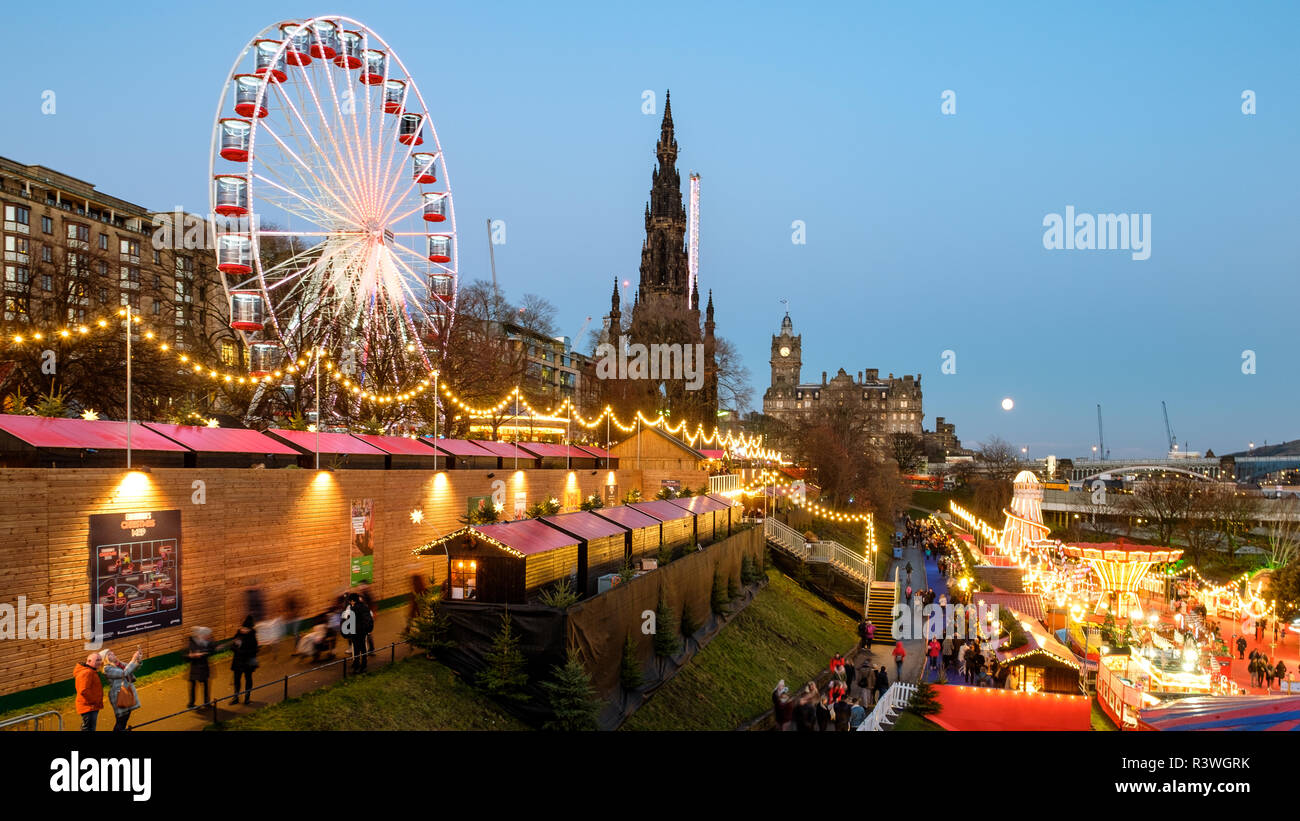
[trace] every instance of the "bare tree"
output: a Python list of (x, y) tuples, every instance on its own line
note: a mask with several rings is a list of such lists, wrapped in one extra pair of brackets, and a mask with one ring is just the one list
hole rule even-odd
[(1284, 566), (1292, 562), (1300, 553), (1300, 500), (1293, 497), (1286, 500), (1279, 500), (1277, 518), (1269, 521), (1267, 529), (1266, 542), (1270, 551), (1269, 558), (1270, 566), (1275, 568)]
[(1009, 442), (995, 435), (979, 445), (976, 455), (977, 460), (983, 465), (986, 473), (994, 479), (1010, 479), (1020, 470), (1020, 461), (1016, 450)]
[(1174, 534), (1181, 526), (1190, 513), (1198, 489), (1193, 478), (1181, 475), (1144, 479), (1134, 487), (1132, 494), (1126, 496), (1121, 507), (1124, 514), (1149, 526), (1155, 530), (1159, 545), (1168, 545)]
[(552, 337), (558, 336), (555, 324), (557, 309), (550, 301), (538, 295), (529, 293), (524, 295), (519, 307), (513, 311), (512, 321), (526, 329), (545, 336)]
[(714, 355), (716, 364), (718, 409), (730, 409), (738, 416), (748, 410), (752, 401), (753, 390), (750, 384), (751, 372), (743, 364), (739, 353), (733, 344), (725, 338), (717, 337), (715, 341)]
[(896, 432), (891, 434), (888, 441), (889, 447), (889, 454), (894, 460), (902, 472), (913, 472), (918, 469), (924, 457), (923, 441), (921, 437), (909, 432)]

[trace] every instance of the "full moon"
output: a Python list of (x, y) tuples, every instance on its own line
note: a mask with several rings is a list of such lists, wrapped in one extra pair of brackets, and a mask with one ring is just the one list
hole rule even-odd
[(1012, 410), (1014, 406), (1014, 402), (1010, 397), (1004, 398), (1001, 402), (1001, 406), (1003, 410), (1008, 411)]

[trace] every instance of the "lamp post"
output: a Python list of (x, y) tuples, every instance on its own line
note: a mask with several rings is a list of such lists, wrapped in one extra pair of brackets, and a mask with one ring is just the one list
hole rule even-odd
[(438, 427), (438, 382), (439, 370), (433, 370), (433, 392), (434, 396), (433, 413), (434, 465), (435, 473), (438, 468), (438, 453), (437, 449)]
[(126, 431), (126, 466), (129, 471), (132, 466), (132, 428), (131, 424), (132, 410), (132, 366), (131, 362), (132, 348), (131, 344), (132, 328), (131, 306), (128, 301), (125, 311), (126, 323)]
[(316, 358), (315, 369), (315, 413), (316, 417), (315, 428), (315, 470), (320, 471), (320, 442), (321, 426), (320, 395), (320, 349), (316, 348), (312, 350)]

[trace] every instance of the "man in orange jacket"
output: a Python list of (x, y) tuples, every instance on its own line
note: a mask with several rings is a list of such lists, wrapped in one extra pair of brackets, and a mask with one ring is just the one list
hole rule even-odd
[(81, 717), (83, 731), (95, 731), (99, 712), (103, 707), (103, 687), (99, 672), (103, 663), (100, 653), (91, 653), (84, 663), (76, 664), (74, 679), (76, 694), (76, 708)]

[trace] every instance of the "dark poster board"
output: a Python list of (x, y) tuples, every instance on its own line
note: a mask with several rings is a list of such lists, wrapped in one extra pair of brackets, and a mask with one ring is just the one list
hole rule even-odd
[(102, 628), (104, 641), (182, 624), (180, 560), (181, 514), (179, 510), (98, 514), (89, 516), (90, 552), (90, 579), (92, 587), (92, 612), (100, 619), (98, 605), (102, 605)]

